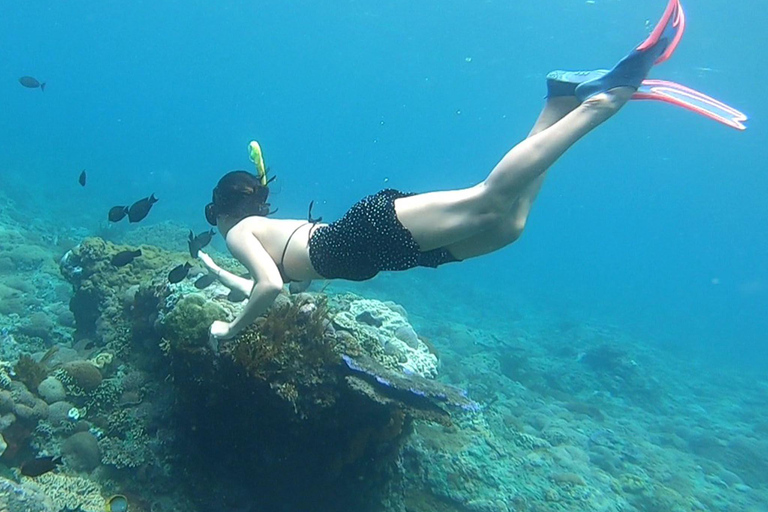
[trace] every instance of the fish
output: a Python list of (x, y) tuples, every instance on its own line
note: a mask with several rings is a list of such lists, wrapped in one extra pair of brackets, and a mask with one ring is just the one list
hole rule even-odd
[(62, 460), (60, 456), (52, 457), (54, 456), (46, 456), (44, 457), (39, 457), (22, 463), (20, 470), (22, 475), (30, 477), (36, 477), (42, 475), (55, 469), (58, 465), (62, 464)]
[(106, 500), (105, 504), (105, 508), (106, 512), (126, 512), (128, 509), (128, 502), (127, 498), (123, 495), (114, 495)]
[(128, 209), (128, 214), (129, 222), (134, 223), (140, 222), (142, 220), (147, 216), (153, 204), (159, 200), (152, 193), (152, 195), (135, 202)]
[(125, 206), (114, 206), (109, 210), (108, 214), (108, 218), (110, 222), (118, 222), (124, 218), (128, 213), (128, 208)]
[(84, 170), (82, 170), (79, 176), (78, 181), (79, 184), (84, 187), (86, 184), (86, 171)]
[(40, 88), (43, 93), (46, 85), (46, 82), (40, 82), (33, 77), (29, 76), (24, 76), (18, 79), (18, 80), (21, 85), (28, 88)]
[(311, 284), (311, 280), (304, 281), (292, 282), (289, 284), (289, 290), (290, 294), (296, 294), (301, 293), (307, 290)]
[(212, 228), (211, 230), (200, 233), (196, 235), (190, 230), (188, 240), (189, 252), (191, 257), (195, 258), (198, 256), (198, 252), (209, 244), (216, 233)]
[(130, 263), (137, 257), (142, 255), (141, 249), (138, 249), (134, 251), (128, 250), (122, 251), (113, 256), (111, 260), (111, 264), (117, 267), (121, 267), (126, 265)]
[(241, 302), (247, 298), (248, 297), (245, 293), (240, 290), (233, 289), (230, 292), (227, 296), (227, 300), (228, 300), (232, 302)]
[(194, 282), (194, 286), (198, 289), (204, 289), (211, 285), (217, 278), (215, 274), (208, 273), (200, 277)]
[(187, 262), (177, 266), (169, 272), (168, 276), (168, 280), (171, 284), (175, 284), (180, 282), (186, 278), (191, 268), (191, 264)]

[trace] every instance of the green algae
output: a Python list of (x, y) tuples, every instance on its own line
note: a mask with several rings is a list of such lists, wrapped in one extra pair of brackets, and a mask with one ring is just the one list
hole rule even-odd
[(174, 349), (188, 350), (205, 347), (208, 343), (210, 325), (217, 320), (223, 320), (227, 318), (227, 313), (222, 307), (211, 301), (207, 301), (205, 297), (199, 294), (190, 294), (179, 301), (170, 313), (164, 319), (164, 337), (169, 341)]

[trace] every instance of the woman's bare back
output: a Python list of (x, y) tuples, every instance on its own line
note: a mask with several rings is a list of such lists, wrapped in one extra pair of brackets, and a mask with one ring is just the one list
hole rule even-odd
[(322, 278), (312, 266), (309, 255), (309, 240), (316, 229), (325, 224), (311, 223), (305, 220), (289, 219), (276, 219), (257, 216), (251, 216), (240, 221), (237, 233), (251, 233), (264, 248), (278, 267), (285, 282), (292, 281), (305, 281)]

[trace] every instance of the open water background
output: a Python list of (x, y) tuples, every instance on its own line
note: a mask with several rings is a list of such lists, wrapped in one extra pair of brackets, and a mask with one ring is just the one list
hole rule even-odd
[[(219, 176), (230, 169), (249, 168), (247, 141), (258, 138), (280, 183), (272, 201), (283, 216), (305, 217), (308, 202), (316, 200), (315, 214), (332, 220), (359, 198), (386, 186), (415, 191), (464, 187), (479, 182), (508, 148), (526, 135), (543, 102), (545, 74), (550, 70), (608, 67), (647, 35), (646, 20), (654, 23), (664, 9), (664, 1), (549, 0), (545, 2), (457, 1), (212, 2), (195, 1), (32, 1), (7, 3), (0, 18), (0, 184), (34, 223), (58, 232), (73, 227), (95, 232), (104, 224), (107, 208), (155, 193), (160, 199), (146, 223), (173, 220), (199, 231), (205, 227), (202, 211)], [(432, 271), (415, 271), (408, 281), (421, 290), (417, 296), (454, 301), (470, 321), (489, 305), (529, 303), (575, 321), (606, 321), (638, 334), (638, 338), (687, 356), (741, 369), (764, 370), (768, 363), (768, 176), (766, 172), (765, 28), (768, 15), (757, 1), (688, 0), (688, 32), (673, 59), (653, 71), (653, 76), (683, 82), (744, 110), (752, 119), (744, 134), (667, 105), (636, 103), (577, 145), (553, 169), (536, 204), (525, 235), (516, 245), (484, 258)], [(22, 88), (16, 79), (30, 74), (47, 83), (46, 92)], [(421, 310), (429, 309), (406, 294), (391, 299)], [(88, 187), (78, 187), (77, 175), (87, 168)], [(468, 289), (482, 299), (466, 302)], [(447, 312), (435, 307), (435, 322)]]

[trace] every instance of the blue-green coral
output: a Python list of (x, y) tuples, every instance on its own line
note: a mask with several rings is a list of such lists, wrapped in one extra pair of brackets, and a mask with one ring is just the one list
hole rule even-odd
[(227, 318), (227, 312), (220, 306), (199, 294), (190, 294), (179, 301), (170, 313), (164, 317), (164, 336), (171, 344), (174, 349), (182, 349), (191, 350), (206, 347), (209, 338), (208, 333), (210, 325), (217, 320), (223, 320)]

